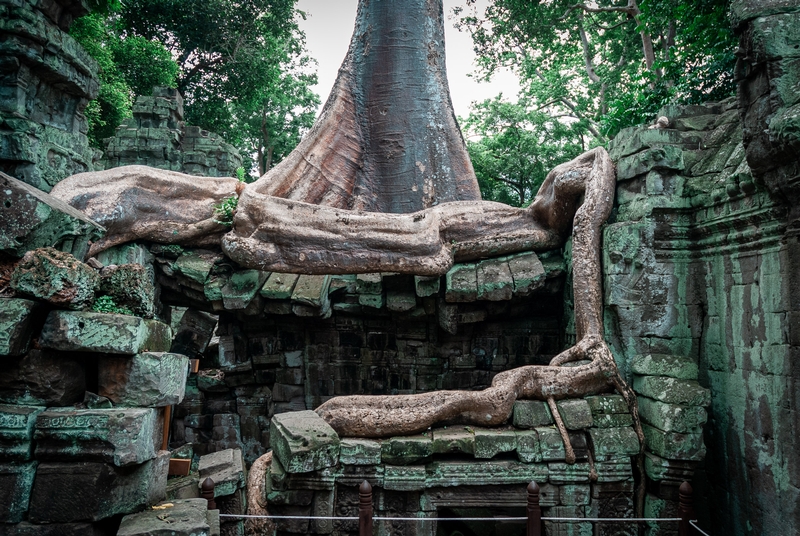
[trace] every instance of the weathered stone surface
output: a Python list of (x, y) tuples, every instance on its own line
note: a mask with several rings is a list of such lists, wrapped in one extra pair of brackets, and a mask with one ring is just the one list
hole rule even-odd
[(98, 376), (99, 394), (110, 399), (117, 406), (129, 406), (158, 407), (178, 404), (183, 400), (185, 385), (188, 373), (188, 357), (179, 354), (146, 352), (132, 357), (104, 357), (98, 360)]
[(639, 394), (665, 403), (706, 407), (711, 403), (710, 389), (703, 388), (694, 380), (680, 380), (667, 377), (645, 376), (635, 376), (633, 384), (634, 390)]
[(40, 248), (53, 247), (82, 258), (88, 249), (88, 242), (101, 236), (104, 231), (102, 227), (89, 219), (86, 215), (63, 202), (21, 181), (0, 172), (0, 190), (3, 194), (3, 201), (0, 205), (0, 251), (20, 258), (26, 252)]
[(635, 431), (632, 427), (615, 427), (613, 428), (593, 428), (589, 430), (594, 453), (596, 457), (632, 456), (638, 453), (640, 449), (639, 441)]
[(539, 440), (539, 433), (535, 430), (516, 430), (516, 450), (518, 459), (525, 463), (537, 463), (542, 461), (542, 451)]
[(593, 422), (591, 410), (586, 400), (582, 399), (569, 399), (556, 402), (558, 409), (566, 428), (570, 430), (578, 430), (591, 427)]
[(453, 486), (484, 486), (488, 481), (494, 485), (517, 484), (529, 483), (533, 480), (544, 482), (548, 477), (548, 469), (546, 464), (528, 464), (506, 460), (492, 460), (490, 461), (435, 461), (427, 466), (427, 480), (422, 483), (426, 488)]
[(631, 363), (631, 370), (636, 374), (647, 376), (665, 376), (679, 379), (692, 380), (696, 380), (698, 375), (698, 368), (696, 363), (689, 357), (665, 354), (647, 354), (634, 357)]
[(298, 274), (283, 274), (275, 272), (271, 274), (265, 283), (260, 292), (262, 296), (269, 299), (280, 300), (289, 299), (292, 295), (293, 290), (299, 278)]
[(598, 395), (585, 397), (586, 402), (589, 404), (593, 417), (605, 414), (628, 414), (629, 410), (627, 404), (622, 396), (614, 394), (616, 395)]
[(514, 403), (513, 416), (513, 423), (516, 428), (533, 428), (553, 424), (553, 419), (549, 408), (546, 402), (534, 400), (519, 400)]
[(677, 147), (668, 145), (660, 147), (652, 148), (628, 157), (621, 158), (617, 163), (617, 180), (621, 181), (626, 180), (645, 173), (654, 169), (679, 171), (683, 170), (685, 166), (683, 158), (683, 152)]
[(126, 315), (84, 312), (52, 311), (48, 316), (43, 329), (40, 341), (43, 347), (66, 351), (79, 351), (129, 355), (133, 355), (143, 352), (167, 352), (171, 344), (171, 331), (168, 325), (154, 320), (145, 320), (137, 317)]
[(135, 315), (152, 319), (155, 315), (155, 303), (156, 297), (154, 273), (152, 267), (138, 264), (107, 265), (102, 271), (101, 269), (99, 291), (112, 297), (116, 305), (129, 308)]
[(647, 423), (658, 429), (670, 432), (693, 433), (700, 431), (702, 426), (707, 420), (707, 411), (701, 406), (686, 406), (674, 404), (668, 404), (644, 397), (639, 397), (638, 402), (639, 410), (642, 421)]
[(173, 478), (168, 479), (166, 491), (166, 496), (167, 500), (200, 498), (200, 483), (198, 474), (193, 473), (186, 476)]
[(478, 295), (478, 299), (492, 301), (505, 301), (512, 298), (514, 287), (514, 281), (510, 270), (508, 264), (504, 258), (492, 259), (482, 261), (478, 264), (476, 272), (476, 279)]
[(229, 389), (224, 380), (225, 378), (225, 374), (222, 370), (216, 369), (205, 369), (199, 371), (197, 377), (197, 388), (202, 391), (209, 392), (227, 392)]
[(647, 449), (657, 455), (666, 459), (683, 460), (702, 460), (706, 453), (706, 449), (703, 441), (703, 437), (702, 433), (697, 433), (683, 434), (675, 432), (666, 432), (658, 429), (646, 424), (642, 425), (645, 437)]
[(381, 445), (378, 441), (366, 439), (348, 438), (342, 438), (340, 444), (340, 449), (339, 460), (342, 464), (351, 465), (377, 465), (381, 463)]
[(175, 500), (157, 505), (152, 509), (139, 513), (126, 515), (122, 520), (116, 536), (210, 536), (210, 528), (207, 515), (209, 505), (205, 499), (195, 498)]
[(94, 294), (99, 281), (97, 272), (68, 253), (64, 253), (52, 248), (41, 248), (26, 252), (12, 275), (11, 287), (18, 292), (38, 298), (57, 306), (78, 310), (88, 307), (94, 301)]
[(694, 474), (694, 470), (698, 463), (697, 461), (675, 460), (666, 459), (649, 452), (645, 452), (644, 464), (645, 468), (645, 472), (650, 479), (654, 481), (670, 481), (677, 485), (685, 481), (690, 481)]
[(221, 296), (225, 310), (245, 310), (251, 302), (256, 296), (266, 281), (270, 274), (256, 270), (241, 270), (233, 273), (221, 289)]
[(23, 522), (13, 525), (0, 525), (0, 536), (106, 536), (102, 533), (102, 529), (88, 522), (47, 524), (41, 525), (27, 522)]
[[(155, 256), (144, 245), (136, 243), (129, 243), (109, 248), (97, 254), (96, 259), (104, 266), (135, 264), (145, 266), (153, 263)], [(171, 246), (176, 248), (180, 249), (180, 246)]]
[(3, 372), (0, 376), (0, 402), (15, 404), (58, 406), (68, 406), (83, 399), (86, 386), (84, 366), (81, 361), (46, 350), (31, 350), (22, 358), (5, 360)]
[(175, 271), (179, 273), (195, 283), (204, 284), (207, 280), (212, 269), (214, 267), (216, 256), (201, 250), (193, 250), (187, 252), (176, 259), (172, 265)]
[(28, 463), (16, 464), (0, 464), (0, 523), (18, 523), (23, 520), (28, 509), (30, 496), (37, 465), (36, 461)]
[(437, 276), (433, 277), (429, 277), (415, 276), (415, 291), (417, 296), (424, 297), (434, 296), (439, 293), (441, 278)]
[(430, 435), (424, 434), (423, 435), (392, 437), (381, 442), (381, 459), (382, 463), (396, 465), (406, 465), (418, 463), (428, 458), (432, 455), (432, 441)]
[(275, 456), (289, 473), (301, 473), (313, 471), (337, 465), (340, 448), (339, 437), (329, 424), (313, 411), (308, 410), (275, 415), (272, 419), (270, 427), (270, 437)]
[(23, 299), (11, 298), (0, 298), (0, 355), (10, 355), (15, 356), (25, 354), (29, 348), (32, 334), (38, 319), (41, 308), (37, 302)]
[(0, 460), (5, 461), (25, 462), (30, 460), (32, 455), (32, 443), (34, 427), (36, 418), (45, 408), (40, 406), (22, 406), (0, 405)]
[(532, 252), (528, 252), (508, 257), (508, 264), (513, 280), (514, 295), (521, 296), (527, 296), (544, 285), (546, 278), (546, 274), (543, 266), (537, 255)]
[(155, 428), (157, 419), (155, 410), (142, 408), (118, 409), (120, 408), (83, 410), (68, 408), (51, 408), (37, 415), (35, 432), (36, 448), (35, 455), (38, 460), (66, 461), (64, 460), (89, 461), (101, 460), (121, 467), (142, 463), (156, 456), (154, 442)]
[(475, 451), (475, 432), (473, 428), (464, 426), (451, 426), (444, 428), (437, 428), (432, 430), (432, 450), (434, 454), (441, 454), (460, 453), (472, 455)]
[(211, 478), (215, 484), (214, 496), (219, 497), (232, 495), (245, 486), (245, 467), (241, 449), (226, 449), (200, 457), (199, 465), (199, 482), (201, 483), (207, 478)]
[(64, 523), (87, 520), (95, 521), (116, 515), (136, 512), (165, 498), (169, 457), (168, 451), (161, 451), (156, 458), (132, 467), (119, 468), (109, 464), (93, 462), (63, 463), (40, 463), (37, 469), (30, 501), (29, 520), (35, 523)]
[(170, 350), (172, 352), (185, 355), (191, 358), (199, 358), (206, 350), (213, 336), (214, 329), (217, 324), (217, 317), (195, 309), (189, 308), (182, 316), (179, 323), (174, 329), (175, 332)]
[(476, 301), (478, 296), (477, 285), (477, 268), (475, 264), (456, 264), (449, 270), (445, 276), (446, 287), (445, 292), (445, 298), (447, 302), (472, 302)]
[(514, 430), (491, 429), (475, 428), (474, 451), (475, 458), (482, 459), (490, 459), (503, 452), (511, 452), (515, 450), (517, 446), (517, 437)]

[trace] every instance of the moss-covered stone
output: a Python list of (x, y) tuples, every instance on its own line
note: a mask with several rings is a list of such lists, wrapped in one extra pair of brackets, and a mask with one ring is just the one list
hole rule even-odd
[(147, 320), (127, 315), (85, 312), (51, 311), (45, 322), (40, 340), (42, 347), (65, 351), (79, 351), (131, 355), (146, 351), (168, 351), (171, 344), (171, 331), (168, 325), (154, 320)]
[(490, 459), (503, 452), (513, 452), (517, 446), (517, 438), (514, 430), (493, 429), (475, 428), (474, 457), (480, 459)]
[(9, 463), (0, 464), (0, 523), (18, 523), (23, 520), (28, 509), (30, 497), (37, 466), (37, 462), (33, 462), (17, 464)]
[(456, 264), (446, 273), (445, 278), (446, 287), (445, 292), (445, 298), (447, 302), (472, 302), (476, 301), (478, 296), (477, 283), (477, 266), (474, 264), (467, 263), (465, 264)]
[(516, 428), (533, 428), (553, 424), (553, 419), (549, 408), (546, 402), (535, 400), (519, 400), (514, 403), (513, 410), (513, 423)]
[(381, 463), (381, 445), (378, 441), (366, 439), (348, 438), (342, 438), (340, 444), (340, 452), (339, 459), (342, 464), (349, 465), (377, 465)]
[(535, 252), (526, 252), (520, 254), (509, 256), (507, 261), (513, 281), (513, 292), (515, 296), (527, 296), (544, 285), (547, 277), (545, 269)]
[(35, 455), (37, 459), (51, 461), (103, 461), (120, 467), (142, 463), (155, 457), (156, 451), (154, 443), (157, 418), (156, 410), (147, 408), (111, 409), (96, 409), (52, 408), (37, 415), (34, 437), (36, 441)]
[(77, 310), (90, 306), (94, 299), (95, 291), (99, 283), (99, 276), (97, 272), (68, 253), (64, 253), (53, 248), (42, 248), (27, 252), (14, 271), (10, 283), (11, 287), (18, 292), (35, 297), (60, 307)]
[(188, 357), (179, 354), (159, 352), (146, 352), (130, 357), (107, 356), (98, 360), (98, 394), (111, 400), (115, 406), (128, 407), (159, 407), (179, 404), (183, 399), (188, 370)]
[(161, 532), (160, 527), (169, 526), (170, 536), (211, 536), (210, 527), (208, 521), (208, 503), (206, 499), (199, 498), (173, 500), (166, 504), (139, 513), (126, 515), (122, 519), (117, 536), (155, 536)]
[(14, 298), (0, 298), (0, 355), (8, 355), (15, 356), (24, 354), (29, 350), (32, 333), (41, 310), (38, 303), (30, 300)]
[(665, 354), (647, 354), (635, 356), (631, 363), (631, 370), (636, 374), (644, 376), (665, 376), (679, 379), (696, 380), (698, 375), (698, 366), (690, 357)]
[(565, 426), (568, 430), (577, 430), (592, 427), (592, 413), (587, 400), (582, 399), (571, 399), (558, 401), (557, 406)]
[(504, 258), (483, 260), (478, 264), (476, 272), (477, 294), (477, 298), (481, 300), (496, 301), (504, 301), (508, 300), (512, 297), (514, 288), (514, 281), (507, 262)]
[(613, 428), (593, 428), (589, 430), (595, 457), (601, 457), (633, 456), (638, 453), (640, 449), (639, 441), (635, 431), (632, 427), (617, 427)]
[(138, 264), (109, 265), (101, 271), (100, 278), (99, 291), (112, 297), (117, 305), (129, 308), (135, 315), (147, 318), (153, 318), (156, 312), (155, 307), (156, 295), (154, 273), (152, 267)]
[(216, 452), (201, 456), (198, 464), (199, 480), (201, 484), (206, 478), (210, 478), (215, 482), (214, 497), (232, 496), (245, 486), (245, 465), (241, 449), (225, 449)]
[(201, 284), (205, 283), (214, 265), (214, 259), (207, 255), (201, 255), (196, 252), (189, 251), (185, 254), (180, 256), (172, 265), (175, 271), (195, 282)]
[(427, 459), (433, 454), (432, 441), (429, 434), (421, 435), (392, 437), (381, 442), (381, 460), (383, 464), (400, 465), (407, 465), (417, 463)]
[(700, 431), (702, 426), (707, 420), (707, 411), (701, 406), (689, 406), (674, 404), (669, 404), (643, 397), (639, 397), (638, 402), (639, 410), (642, 421), (656, 428), (669, 432), (694, 433)]
[(645, 437), (647, 449), (659, 456), (667, 459), (684, 460), (702, 460), (706, 454), (706, 450), (703, 440), (703, 436), (700, 432), (687, 434), (663, 431), (646, 424), (642, 425)]
[(270, 427), (270, 434), (271, 444), (276, 457), (280, 460), (282, 465), (288, 473), (305, 473), (337, 465), (340, 448), (340, 440), (333, 428), (313, 411), (308, 410), (275, 415), (272, 419)]
[(465, 426), (450, 426), (445, 428), (437, 428), (432, 430), (432, 453), (437, 454), (461, 453), (472, 455), (475, 451), (475, 432), (473, 428)]
[(32, 457), (33, 435), (36, 417), (46, 408), (39, 406), (0, 405), (0, 460), (4, 461), (23, 462), (30, 461)]
[(669, 404), (689, 405), (707, 407), (711, 401), (710, 391), (702, 387), (695, 380), (681, 380), (667, 377), (645, 376), (634, 376), (633, 389), (639, 394)]
[(539, 433), (535, 430), (516, 430), (516, 450), (518, 459), (524, 463), (537, 463), (542, 461), (542, 451), (539, 440)]
[(12, 360), (4, 364), (3, 372), (0, 376), (0, 402), (27, 405), (67, 406), (83, 400), (86, 384), (86, 377), (83, 361), (72, 356), (60, 355), (55, 352), (35, 349), (28, 352), (24, 357)]
[(221, 296), (225, 309), (230, 310), (242, 310), (246, 308), (256, 296), (270, 275), (268, 272), (264, 272), (257, 270), (241, 270), (233, 273), (221, 290)]

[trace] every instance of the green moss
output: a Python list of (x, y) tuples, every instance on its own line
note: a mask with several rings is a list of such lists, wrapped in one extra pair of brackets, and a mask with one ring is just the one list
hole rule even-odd
[(107, 295), (97, 297), (92, 307), (93, 312), (122, 314), (134, 316), (133, 311), (126, 307), (117, 305), (112, 297)]

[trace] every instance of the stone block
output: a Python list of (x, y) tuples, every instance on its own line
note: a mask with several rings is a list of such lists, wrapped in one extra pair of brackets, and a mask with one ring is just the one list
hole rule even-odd
[(30, 496), (36, 470), (37, 462), (14, 464), (0, 464), (0, 523), (18, 523), (23, 520), (28, 509)]
[(429, 458), (433, 454), (431, 437), (427, 434), (421, 435), (392, 437), (381, 442), (381, 460), (383, 464), (402, 465), (407, 465), (421, 462)]
[(353, 465), (379, 465), (381, 462), (381, 443), (375, 440), (351, 438), (342, 438), (340, 444), (340, 449), (339, 460), (342, 464)]
[(197, 386), (200, 391), (213, 393), (228, 392), (229, 388), (225, 383), (225, 374), (222, 370), (216, 369), (205, 369), (198, 371), (197, 377)]
[(597, 428), (609, 428), (631, 426), (633, 423), (632, 415), (628, 413), (621, 414), (601, 414), (593, 415), (593, 426)]
[(705, 456), (706, 450), (703, 441), (702, 433), (683, 434), (674, 432), (666, 432), (658, 429), (646, 424), (642, 425), (645, 437), (647, 450), (663, 458), (674, 460), (702, 460)]
[(185, 355), (191, 358), (200, 358), (206, 350), (213, 336), (216, 325), (218, 320), (216, 316), (192, 308), (188, 308), (174, 328), (174, 334), (170, 350), (172, 352)]
[(82, 258), (88, 248), (88, 243), (101, 237), (104, 233), (103, 227), (89, 219), (85, 214), (62, 201), (38, 189), (10, 176), (0, 172), (0, 191), (4, 192), (3, 201), (0, 205), (0, 251), (4, 252), (16, 257), (21, 257), (28, 251), (46, 247), (56, 247)]
[(477, 269), (476, 264), (456, 264), (446, 273), (445, 278), (446, 287), (445, 290), (445, 300), (450, 303), (467, 302), (472, 302), (476, 301), (478, 296), (477, 283)]
[(266, 281), (270, 274), (257, 270), (244, 270), (233, 273), (221, 289), (221, 296), (225, 310), (244, 310), (256, 296)]
[[(167, 500), (200, 498), (200, 488), (199, 475), (195, 473), (186, 476), (170, 478), (167, 483), (166, 494)], [(173, 453), (173, 458), (175, 457)]]
[[(543, 461), (563, 461), (565, 458), (565, 450), (563, 440), (558, 430), (554, 427), (539, 427), (535, 428), (538, 434), (541, 452)], [(577, 459), (586, 459), (588, 451), (586, 436), (583, 432), (570, 432), (568, 435)]]
[(215, 263), (216, 257), (212, 254), (203, 254), (206, 252), (194, 251), (189, 251), (182, 255), (172, 264), (172, 268), (177, 272), (190, 280), (200, 284), (205, 284)]
[(210, 536), (211, 529), (208, 522), (208, 503), (205, 499), (195, 498), (172, 500), (168, 503), (163, 503), (143, 512), (124, 516), (121, 521), (117, 536), (160, 536), (168, 534), (172, 536)]
[(698, 376), (698, 366), (690, 357), (665, 354), (647, 354), (645, 355), (638, 355), (633, 358), (631, 362), (631, 370), (636, 374), (644, 376), (665, 376), (678, 379), (691, 380), (696, 380)]
[(568, 464), (564, 462), (549, 462), (547, 465), (549, 482), (556, 485), (580, 483), (588, 483), (590, 480), (591, 468), (588, 462), (577, 462), (573, 464)]
[(420, 297), (426, 297), (438, 295), (440, 288), (441, 277), (437, 276), (434, 277), (414, 276), (416, 295)]
[(491, 429), (475, 428), (474, 457), (480, 459), (490, 459), (503, 452), (513, 452), (517, 446), (517, 437), (514, 430)]
[(3, 372), (0, 376), (0, 402), (15, 404), (55, 406), (68, 406), (83, 399), (86, 388), (84, 365), (81, 361), (49, 351), (31, 350), (24, 357), (6, 361)]
[(78, 351), (128, 355), (133, 355), (143, 352), (167, 352), (171, 344), (171, 330), (168, 325), (154, 320), (149, 320), (127, 315), (86, 312), (73, 312), (56, 310), (49, 313), (42, 332), (40, 342), (43, 347), (66, 351)]
[(106, 536), (102, 529), (88, 522), (47, 524), (42, 525), (25, 522), (12, 525), (6, 525), (0, 524), (0, 536)]
[(140, 408), (118, 409), (94, 409), (52, 408), (37, 414), (34, 437), (36, 444), (35, 457), (44, 461), (104, 461), (121, 467), (142, 463), (156, 456), (155, 441), (157, 419), (156, 410)]
[(123, 264), (107, 266), (101, 270), (100, 275), (99, 291), (111, 297), (116, 305), (126, 307), (132, 311), (135, 315), (147, 318), (153, 318), (156, 312), (155, 307), (156, 296), (154, 271), (152, 267), (138, 264)]
[(145, 266), (152, 263), (155, 257), (144, 245), (133, 243), (127, 243), (104, 250), (96, 255), (96, 259), (105, 266), (135, 264)]
[(293, 290), (299, 278), (298, 274), (288, 274), (272, 273), (264, 284), (260, 292), (263, 297), (275, 300), (283, 300), (291, 298)]
[(183, 400), (189, 361), (188, 357), (179, 354), (146, 352), (132, 357), (107, 356), (98, 359), (98, 394), (108, 398), (117, 406), (161, 407), (179, 404)]
[(535, 400), (519, 400), (514, 403), (513, 410), (513, 423), (515, 427), (524, 429), (531, 428), (553, 424), (553, 419), (549, 408), (546, 402)]
[(545, 285), (546, 275), (544, 267), (536, 254), (532, 252), (527, 252), (508, 257), (507, 261), (513, 281), (513, 287), (514, 295), (519, 296), (526, 296)]
[(199, 480), (201, 484), (207, 478), (211, 478), (215, 484), (214, 496), (219, 497), (232, 495), (245, 486), (245, 466), (241, 449), (226, 449), (200, 457), (198, 470), (199, 474)]
[(589, 485), (583, 484), (566, 484), (559, 487), (559, 501), (561, 505), (570, 506), (584, 506), (589, 505), (591, 498), (591, 489)]
[(711, 397), (709, 389), (703, 388), (695, 380), (682, 380), (668, 377), (646, 376), (634, 376), (633, 387), (637, 394), (669, 404), (689, 405), (706, 407), (710, 405)]
[(684, 481), (692, 481), (695, 469), (698, 463), (697, 461), (687, 460), (674, 460), (666, 459), (649, 452), (645, 452), (644, 462), (645, 472), (648, 478), (654, 481), (667, 481), (678, 485)]
[(25, 462), (30, 460), (32, 456), (32, 442), (36, 416), (43, 411), (45, 407), (30, 406), (0, 405), (0, 460), (5, 461)]
[(525, 463), (542, 462), (542, 452), (539, 440), (539, 436), (537, 430), (516, 430), (516, 450), (518, 459)]
[(505, 301), (512, 298), (514, 286), (514, 282), (508, 264), (504, 258), (488, 259), (480, 262), (477, 267), (476, 276), (478, 299), (492, 301)]
[(413, 310), (417, 306), (417, 302), (415, 293), (410, 291), (398, 291), (388, 290), (386, 294), (386, 306), (388, 310), (396, 312), (405, 312)]
[(383, 276), (379, 273), (370, 273), (366, 274), (358, 274), (356, 280), (356, 293), (361, 294), (370, 294), (374, 295), (383, 293)]
[(121, 468), (109, 464), (93, 462), (63, 463), (40, 463), (37, 469), (30, 500), (29, 520), (35, 523), (65, 523), (88, 520), (96, 521), (120, 514), (127, 514), (142, 510), (146, 507), (157, 503), (165, 498), (169, 460), (169, 451), (161, 451), (157, 457), (139, 465)]
[(617, 427), (613, 428), (593, 428), (588, 431), (591, 438), (595, 458), (606, 457), (631, 456), (639, 453), (640, 447), (639, 441), (635, 431), (632, 427)]
[(592, 415), (596, 418), (598, 415), (611, 414), (629, 414), (629, 409), (623, 397), (615, 394), (616, 395), (599, 395), (584, 397), (590, 407)]
[(557, 400), (557, 406), (565, 426), (569, 430), (577, 430), (592, 427), (592, 415), (590, 407), (587, 401), (583, 399)]
[(432, 430), (432, 450), (434, 454), (443, 454), (460, 453), (473, 455), (475, 451), (475, 433), (473, 428), (465, 426), (449, 426), (445, 428), (436, 428)]
[(57, 306), (77, 310), (90, 306), (94, 300), (94, 294), (99, 282), (99, 276), (97, 272), (71, 255), (52, 248), (41, 248), (26, 253), (13, 272), (10, 285), (17, 292), (35, 297)]
[(388, 465), (384, 465), (384, 475), (383, 486), (385, 490), (394, 491), (420, 491), (425, 489), (427, 474), (425, 465), (406, 465), (402, 466)]
[(38, 303), (30, 300), (13, 298), (0, 298), (0, 355), (18, 356), (26, 353), (29, 348), (32, 334), (38, 319), (41, 308)]
[(621, 158), (617, 163), (617, 171), (618, 181), (627, 180), (639, 175), (645, 174), (649, 171), (654, 170), (682, 171), (685, 167), (683, 156), (683, 152), (679, 147), (667, 145), (669, 146), (654, 147), (633, 155)]
[(340, 446), (339, 437), (330, 425), (313, 411), (307, 410), (276, 415), (272, 418), (270, 426), (270, 434), (272, 446), (276, 456), (288, 473), (300, 473), (313, 471), (336, 465), (338, 461)]
[(701, 426), (707, 422), (707, 411), (701, 406), (687, 406), (675, 404), (669, 404), (643, 397), (638, 397), (639, 411), (642, 421), (658, 429), (669, 432), (694, 433), (701, 431)]

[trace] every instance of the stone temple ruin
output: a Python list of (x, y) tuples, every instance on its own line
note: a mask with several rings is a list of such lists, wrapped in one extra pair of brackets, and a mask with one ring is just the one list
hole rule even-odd
[[(737, 0), (731, 17), (741, 39), (735, 100), (662, 109), (667, 128), (637, 127), (622, 131), (607, 148), (617, 182), (606, 180), (603, 152), (554, 171), (554, 181), (581, 174), (585, 206), (609, 208), (587, 224), (578, 216), (569, 242), (574, 212), (549, 219), (476, 201), (467, 182), (451, 188), (430, 162), (411, 161), (410, 181), (427, 180), (408, 210), (401, 210), (411, 186), (366, 206), (381, 181), (346, 171), (348, 158), (361, 158), (367, 168), (386, 169), (379, 152), (337, 152), (327, 160), (312, 148), (344, 142), (325, 123), (359, 124), (361, 112), (346, 107), (348, 87), (369, 87), (375, 66), (348, 63), (317, 126), (298, 149), (321, 158), (316, 173), (291, 156), (269, 177), (239, 190), (233, 177), (190, 178), (170, 168), (119, 167), (58, 181), (70, 173), (93, 170), (87, 162), (56, 179), (40, 136), (14, 146), (3, 133), (3, 161), (21, 161), (0, 176), (0, 357), (0, 535), (213, 534), (353, 534), (356, 522), (301, 517), (355, 516), (361, 481), (373, 484), (376, 516), (425, 518), (523, 515), (527, 483), (539, 482), (545, 515), (555, 517), (674, 517), (679, 483), (692, 481), (700, 524), (715, 534), (792, 534), (800, 530), (796, 353), (800, 343), (797, 223), (798, 183), (795, 71), (800, 11), (793, 3)], [(75, 49), (63, 31), (86, 6), (65, 1), (5, 5), (4, 33), (20, 35), (29, 20), (43, 21), (61, 50)], [(48, 87), (27, 76), (49, 62), (20, 52), (16, 70), (0, 79), (3, 129), (24, 120), (49, 133), (54, 126), (7, 107), (21, 87)], [(501, 522), (496, 530), (465, 522), (375, 522), (380, 534), (520, 534), (524, 527)], [(636, 524), (546, 522), (547, 534), (638, 534)], [(211, 206), (228, 195), (241, 195), (232, 231), (212, 221)], [(170, 215), (149, 221), (129, 188), (145, 184), (150, 198), (170, 206)], [(218, 514), (266, 513), (284, 516), (274, 527)], [(56, 153), (84, 143), (77, 131), (60, 130)], [(217, 510), (207, 510), (200, 482), (212, 477)], [(92, 90), (73, 88), (75, 125)], [(34, 111), (52, 104), (50, 92), (26, 93)], [(645, 535), (677, 534), (675, 525), (647, 523)], [(450, 140), (449, 163), (469, 169)], [(176, 197), (158, 201), (167, 184)], [(567, 234), (551, 231), (567, 220)]]

